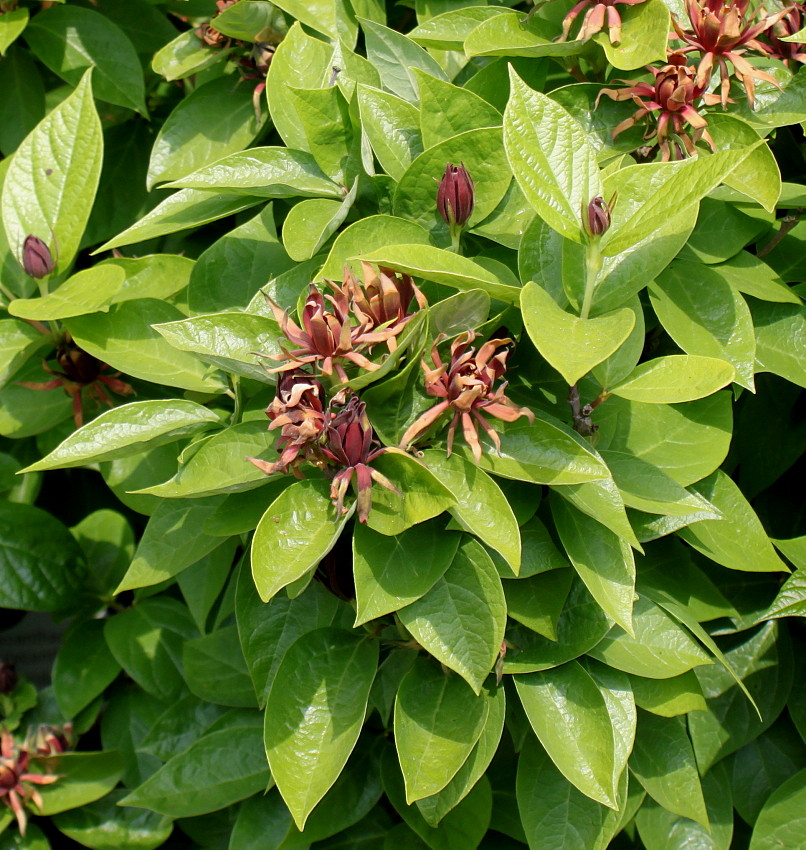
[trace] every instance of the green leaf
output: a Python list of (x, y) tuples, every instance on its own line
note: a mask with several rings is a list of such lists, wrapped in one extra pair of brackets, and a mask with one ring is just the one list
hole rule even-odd
[(29, 10), (24, 8), (6, 11), (0, 20), (0, 56), (5, 56), (9, 47), (19, 36), (26, 29), (29, 19)]
[(450, 509), (451, 514), (464, 530), (475, 535), (484, 543), (499, 552), (517, 576), (520, 569), (521, 559), (521, 539), (517, 521), (506, 497), (494, 480), (471, 462), (456, 454), (449, 457), (439, 450), (428, 450), (423, 457), (425, 464), (450, 491), (456, 501), (456, 505)]
[(267, 383), (275, 383), (260, 362), (257, 356), (280, 353), (278, 342), (282, 335), (276, 321), (265, 317), (236, 312), (222, 312), (159, 324), (151, 326), (176, 349), (193, 353), (223, 370)]
[(385, 91), (359, 83), (357, 90), (362, 127), (383, 170), (396, 181), (400, 180), (412, 162), (424, 150), (420, 130), (420, 114), (416, 107), (404, 99)]
[(423, 244), (400, 244), (383, 248), (361, 255), (359, 259), (461, 290), (481, 289), (492, 297), (510, 304), (517, 303), (520, 293), (520, 289), (491, 272), (476, 262), (446, 250)]
[(195, 265), (195, 261), (183, 256), (168, 254), (156, 254), (135, 258), (109, 258), (98, 265), (105, 267), (115, 267), (123, 270), (125, 277), (123, 284), (113, 296), (111, 303), (115, 304), (125, 301), (146, 298), (169, 299), (185, 288), (188, 284)]
[(545, 575), (538, 575), (513, 581), (509, 580), (504, 582), (508, 616), (516, 620), (535, 632), (553, 641), (557, 641), (557, 624), (572, 585), (574, 575), (573, 571), (564, 568), (554, 570)]
[(36, 507), (5, 501), (0, 503), (0, 607), (36, 611), (68, 610), (80, 600), (86, 576), (86, 565), (80, 548), (66, 527), (53, 516)]
[(256, 529), (251, 548), (252, 572), (257, 590), (264, 602), (268, 602), (279, 590), (300, 578), (319, 563), (335, 544), (349, 516), (334, 519), (328, 486), (323, 482), (310, 479), (293, 483), (279, 495), (266, 511)]
[(47, 764), (50, 772), (59, 774), (61, 778), (58, 782), (37, 789), (41, 795), (42, 803), (37, 809), (38, 814), (50, 816), (91, 803), (107, 794), (118, 782), (123, 771), (123, 760), (120, 754), (114, 751), (103, 752), (71, 752), (35, 761), (32, 765), (32, 772), (37, 772), (35, 765)]
[(756, 256), (746, 251), (742, 251), (726, 261), (711, 267), (710, 271), (719, 275), (738, 291), (762, 300), (784, 303), (801, 304), (800, 299), (792, 289), (780, 279), (770, 266)]
[(232, 5), (216, 16), (215, 26), (218, 31), (232, 38), (252, 42), (267, 42), (274, 43), (281, 40), (287, 31), (288, 27), (282, 14), (274, 4), (263, 0), (248, 0), (239, 4), (237, 9)]
[(480, 736), (467, 758), (449, 783), (438, 794), (417, 800), (417, 807), (429, 825), (437, 827), (441, 820), (465, 798), (482, 777), (495, 754), (502, 735), (506, 712), (505, 689), (500, 686), (486, 692), (487, 717)]
[(354, 201), (358, 183), (355, 182), (351, 191), (342, 202), (325, 199), (311, 199), (302, 201), (291, 209), (283, 224), (283, 242), (290, 257), (299, 262), (310, 259), (317, 254), (346, 219)]
[(757, 617), (757, 622), (785, 617), (795, 616), (806, 617), (806, 569), (799, 569), (787, 579), (776, 596), (773, 602), (762, 614)]
[(290, 647), (279, 666), (266, 704), (265, 746), (273, 776), (298, 828), (302, 830), (311, 811), (337, 779), (355, 745), (364, 719), (370, 687), (375, 674), (378, 657), (378, 642), (337, 629), (323, 628), (304, 634)]
[[(264, 790), (271, 781), (264, 751), (261, 745), (262, 731), (258, 723), (250, 721), (229, 728), (207, 733), (182, 752), (174, 756), (138, 788), (120, 801), (119, 805), (142, 807), (173, 817), (190, 817), (221, 809)], [(254, 721), (259, 721), (259, 715), (255, 714)]]
[(633, 638), (617, 625), (594, 647), (588, 651), (589, 655), (615, 668), (628, 673), (655, 679), (677, 676), (697, 666), (711, 663), (710, 657), (690, 635), (660, 607), (644, 596), (639, 596), (633, 607)]
[(187, 684), (192, 693), (204, 700), (224, 705), (249, 708), (257, 707), (255, 692), (240, 645), (237, 626), (231, 625), (186, 642), (183, 648), (183, 665)]
[(745, 301), (727, 282), (705, 265), (676, 261), (649, 286), (652, 306), (665, 329), (679, 346), (688, 354), (698, 354), (723, 359), (735, 367), (737, 382), (749, 389), (754, 390), (755, 340), (751, 315)]
[(3, 402), (0, 406), (0, 435), (18, 439), (47, 431), (71, 416), (72, 406), (70, 399), (62, 390), (44, 392), (21, 386), (16, 382), (29, 381), (46, 382), (54, 378), (44, 370), (41, 361), (35, 359), (27, 362), (14, 376), (15, 380), (3, 388)]
[(802, 770), (783, 784), (772, 794), (759, 815), (750, 843), (750, 850), (770, 850), (783, 847), (796, 847), (806, 841), (806, 806), (806, 770)]
[(635, 587), (635, 564), (629, 544), (598, 522), (577, 511), (560, 498), (553, 496), (551, 502), (552, 514), (561, 540), (575, 569), (588, 588), (594, 598), (608, 615), (628, 633), (632, 633), (632, 612)]
[(696, 225), (686, 245), (680, 255), (680, 259), (695, 260), (708, 264), (720, 263), (729, 259), (738, 253), (748, 244), (756, 241), (767, 229), (768, 222), (746, 215), (738, 205), (707, 197), (701, 201)]
[(594, 151), (582, 129), (565, 109), (545, 95), (530, 89), (512, 70), (510, 99), (504, 117), (504, 142), (510, 166), (522, 191), (536, 212), (555, 230), (568, 239), (577, 242), (583, 241), (582, 216), (590, 200), (603, 193)]
[(257, 215), (224, 235), (203, 252), (193, 267), (187, 296), (189, 306), (194, 314), (246, 308), (266, 282), (268, 268), (273, 278), (292, 268), (293, 264), (276, 234), (272, 204), (267, 204)]
[[(1, 319), (0, 324), (0, 386), (4, 385), (29, 359), (33, 353), (49, 344), (47, 335), (41, 333), (28, 323), (11, 319)], [(20, 299), (17, 299), (10, 304), (18, 304)]]
[(216, 191), (210, 191), (187, 189), (172, 194), (134, 224), (97, 249), (94, 254), (128, 245), (139, 243), (156, 237), (200, 226), (247, 209), (261, 202), (259, 197), (250, 197), (232, 196)]
[(481, 734), (487, 717), (488, 709), (486, 696), (473, 694), (464, 680), (454, 675), (445, 674), (435, 663), (421, 657), (403, 678), (396, 698), (394, 714), (395, 743), (404, 779), (407, 804), (439, 792), (450, 782), (468, 758)]
[(631, 675), (630, 679), (636, 703), (641, 708), (663, 717), (673, 717), (697, 710), (708, 710), (699, 682), (693, 670), (679, 675), (664, 679), (653, 679)]
[(710, 395), (733, 381), (735, 374), (733, 366), (723, 360), (699, 355), (669, 355), (646, 362), (636, 367), (631, 374), (609, 390), (613, 394), (634, 401), (657, 404), (676, 403), (695, 400)]
[(787, 567), (777, 554), (757, 516), (734, 482), (723, 472), (718, 470), (710, 476), (692, 487), (716, 507), (724, 515), (722, 520), (706, 520), (680, 530), (679, 535), (696, 549), (718, 563), (731, 569), (763, 572), (788, 571)]
[(470, 290), (459, 292), (429, 306), (429, 325), (432, 331), (445, 334), (449, 338), (484, 323), (490, 311), (490, 296), (482, 290)]
[(534, 282), (530, 282), (521, 290), (521, 306), (525, 326), (533, 342), (545, 359), (561, 373), (570, 386), (575, 384), (590, 371), (618, 350), (630, 335), (635, 323), (635, 316), (632, 310), (625, 308), (594, 319), (579, 318), (560, 308), (548, 292)]
[(422, 598), (398, 612), (398, 617), (420, 645), (441, 662), (461, 675), (477, 694), (496, 661), (503, 641), (506, 622), (506, 603), (500, 579), (489, 556), (478, 542), (468, 537), (460, 546), (446, 572)]
[[(611, 621), (590, 594), (583, 582), (578, 577), (574, 578), (569, 592), (562, 570), (555, 570), (535, 577), (531, 582), (536, 596), (545, 595), (545, 617), (554, 617), (553, 612), (561, 607), (562, 611), (553, 628), (554, 638), (521, 629), (513, 630), (509, 639), (516, 651), (508, 650), (504, 663), (504, 673), (529, 673), (548, 669), (563, 664), (588, 652), (599, 643), (611, 628)], [(538, 625), (536, 618), (532, 617), (528, 626)]]
[(0, 201), (0, 210), (8, 244), (21, 265), (23, 243), (28, 234), (36, 235), (50, 246), (56, 263), (55, 276), (68, 269), (77, 251), (90, 212), (100, 176), (103, 152), (103, 139), (94, 101), (89, 70), (78, 83), (75, 91), (51, 111), (31, 132), (19, 146), (5, 176)]
[(308, 197), (342, 198), (346, 192), (323, 173), (312, 156), (304, 151), (280, 147), (260, 147), (227, 156), (184, 177), (167, 184), (165, 188), (185, 188), (255, 196), (262, 198)]
[(377, 23), (367, 20), (360, 20), (366, 42), (367, 58), (379, 72), (383, 88), (410, 102), (416, 102), (418, 98), (417, 80), (413, 69), (418, 68), (436, 78), (446, 80), (446, 75), (436, 60), (421, 47), (404, 35)]
[(621, 495), (612, 478), (607, 478), (563, 487), (556, 492), (585, 514), (605, 526), (624, 541), (638, 550), (642, 551), (627, 516)]
[(551, 669), (514, 677), (516, 688), (530, 723), (538, 738), (561, 773), (586, 796), (611, 808), (618, 809), (617, 790), (614, 784), (615, 749), (613, 728), (604, 698), (590, 674), (575, 660)]
[(121, 667), (110, 652), (104, 637), (104, 623), (100, 620), (90, 620), (75, 624), (63, 641), (54, 662), (52, 676), (54, 693), (60, 711), (65, 718), (72, 719), (106, 689), (120, 672)]
[(145, 104), (145, 90), (142, 69), (134, 47), (122, 30), (107, 17), (91, 9), (78, 8), (72, 5), (47, 9), (32, 20), (26, 31), (26, 41), (33, 52), (46, 66), (72, 86), (76, 86), (89, 69), (94, 69), (94, 82), (95, 94), (99, 99), (135, 110), (145, 116), (147, 112)]
[(112, 654), (128, 675), (144, 690), (161, 700), (168, 702), (175, 700), (186, 691), (182, 675), (181, 653), (184, 641), (194, 636), (196, 631), (187, 608), (175, 600), (165, 597), (158, 597), (145, 600), (105, 621), (104, 633)]
[(202, 43), (194, 30), (190, 29), (182, 33), (160, 49), (154, 54), (151, 65), (154, 72), (169, 81), (180, 80), (196, 74), (216, 64), (226, 58), (228, 51), (224, 50), (213, 50)]
[(581, 52), (583, 45), (580, 41), (558, 42), (554, 40), (558, 30), (537, 16), (524, 23), (524, 13), (511, 11), (491, 18), (478, 25), (466, 38), (464, 47), (467, 56), (506, 56), (534, 58), (552, 56), (572, 56)]
[[(6, 94), (0, 103), (0, 149), (7, 158), (4, 162), (3, 169), (10, 165), (10, 156), (29, 133), (45, 115), (45, 89), (38, 64), (28, 52), (18, 45), (13, 45), (8, 49), (4, 60), (0, 65), (0, 84)], [(0, 242), (3, 246), (2, 251), (6, 250), (5, 236), (0, 235)], [(19, 292), (27, 294), (28, 290), (23, 288)], [(12, 269), (19, 269), (15, 261)], [(7, 19), (9, 15), (5, 14), (2, 19)], [(21, 269), (16, 276), (22, 276)], [(9, 269), (7, 259), (5, 265)]]
[[(744, 633), (733, 641), (733, 646), (724, 653), (733, 674), (719, 664), (698, 670), (697, 674), (708, 702), (708, 712), (695, 712), (689, 719), (689, 731), (701, 770), (706, 770), (721, 758), (735, 751), (753, 739), (770, 726), (782, 711), (790, 691), (793, 678), (793, 663), (792, 648), (786, 630), (779, 628), (777, 621), (770, 621), (751, 633)], [(758, 707), (752, 704), (734, 683), (734, 675), (740, 678)]]
[(444, 573), (454, 558), (461, 536), (444, 532), (444, 522), (432, 520), (413, 527), (391, 537), (376, 532), (360, 524), (355, 528), (353, 536), (353, 570), (356, 599), (356, 626), (397, 610), (415, 601), (428, 592)]
[(751, 310), (756, 332), (756, 372), (772, 372), (799, 386), (806, 387), (806, 363), (800, 353), (802, 340), (806, 337), (806, 308), (789, 304), (762, 303), (754, 306)]
[[(162, 125), (151, 150), (147, 179), (147, 185), (150, 190), (155, 184), (180, 178), (227, 155), (240, 151), (249, 146), (266, 121), (257, 119), (250, 86), (232, 74), (215, 79), (200, 86), (179, 102)], [(213, 114), (217, 118), (211, 125)]]
[(640, 713), (635, 744), (630, 761), (630, 768), (652, 798), (669, 811), (696, 821), (708, 828), (709, 822), (693, 749), (682, 718), (664, 718), (648, 713)]
[(78, 316), (67, 320), (65, 324), (78, 345), (112, 367), (136, 378), (198, 392), (219, 392), (226, 387), (221, 375), (209, 375), (203, 363), (191, 354), (179, 351), (168, 343), (152, 326), (181, 319), (183, 315), (176, 307), (156, 299), (137, 299), (112, 306), (107, 313)]
[(619, 70), (632, 70), (657, 61), (665, 61), (670, 22), (669, 10), (662, 0), (649, 0), (649, 2), (625, 8), (621, 14), (622, 24), (621, 39), (618, 45), (612, 45), (608, 33), (604, 32), (599, 33), (592, 39), (602, 47), (609, 63)]
[(62, 833), (83, 846), (101, 850), (154, 850), (167, 840), (174, 826), (168, 817), (152, 812), (115, 805), (127, 793), (122, 790), (113, 790), (103, 798), (94, 802), (55, 816), (53, 822)]
[(372, 490), (372, 506), (367, 523), (368, 527), (387, 536), (399, 534), (412, 526), (438, 515), (454, 505), (454, 496), (429, 469), (413, 457), (397, 449), (389, 449), (373, 462), (373, 468), (388, 478), (399, 491), (399, 495), (375, 484)]
[(494, 211), (505, 195), (511, 183), (511, 174), (504, 150), (500, 126), (490, 128), (472, 129), (435, 144), (427, 149), (414, 160), (400, 179), (394, 195), (393, 205), (395, 214), (415, 221), (430, 232), (437, 243), (446, 246), (450, 244), (449, 228), (438, 212), (436, 205), (438, 185), (444, 174), (447, 163), (463, 163), (474, 182), (474, 207), (468, 222), (470, 227), (478, 224)]
[(45, 457), (26, 468), (26, 472), (86, 465), (90, 463), (138, 454), (147, 446), (154, 447), (178, 440), (209, 428), (220, 422), (218, 415), (194, 402), (176, 399), (169, 402), (157, 400), (134, 402), (104, 412), (81, 428), (71, 434)]
[(518, 807), (530, 850), (555, 850), (559, 847), (569, 850), (603, 850), (619, 827), (620, 813), (599, 803), (577, 790), (555, 766), (550, 757), (536, 740), (529, 738), (519, 756), (517, 775), (517, 793)]
[(92, 578), (93, 588), (101, 599), (111, 595), (128, 567), (134, 552), (134, 533), (126, 517), (115, 511), (107, 509), (100, 509), (89, 514), (80, 522), (71, 528), (71, 533), (81, 547), (87, 560)]
[(488, 6), (471, 6), (464, 8), (459, 8), (435, 15), (421, 23), (418, 27), (407, 34), (410, 39), (425, 47), (443, 50), (462, 50), (466, 38), (477, 26), (490, 18), (507, 13), (506, 9)]
[(341, 37), (354, 44), (357, 28), (353, 14), (344, 5), (334, 0), (276, 0), (275, 5), (296, 19), (331, 39)]

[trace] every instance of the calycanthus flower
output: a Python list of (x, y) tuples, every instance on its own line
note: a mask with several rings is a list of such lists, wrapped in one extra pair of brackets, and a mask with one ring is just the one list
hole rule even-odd
[(69, 333), (65, 333), (56, 350), (56, 360), (62, 371), (50, 368), (43, 360), (43, 367), (45, 371), (58, 377), (46, 382), (18, 382), (22, 386), (36, 390), (49, 390), (61, 387), (72, 399), (73, 416), (77, 427), (81, 427), (83, 420), (82, 390), (86, 390), (99, 403), (104, 403), (110, 408), (115, 406), (101, 384), (119, 395), (126, 396), (133, 394), (135, 390), (127, 383), (118, 379), (119, 372), (104, 374), (110, 367), (76, 345)]
[(606, 18), (610, 43), (617, 46), (621, 40), (622, 19), (615, 5), (620, 4), (631, 6), (645, 2), (645, 0), (581, 0), (568, 12), (563, 21), (563, 29), (560, 41), (567, 40), (571, 27), (583, 9), (588, 8), (579, 32), (576, 36), (576, 40), (587, 41), (594, 35), (603, 30)]
[(19, 826), (20, 832), (24, 837), (27, 824), (27, 816), (26, 809), (31, 803), (41, 809), (43, 800), (36, 788), (37, 785), (49, 785), (59, 780), (59, 775), (47, 775), (28, 772), (30, 755), (27, 749), (19, 747), (10, 733), (4, 730), (0, 735), (0, 801), (12, 811)]
[(476, 336), (475, 331), (470, 330), (456, 338), (451, 347), (450, 363), (444, 364), (439, 356), (438, 345), (445, 337), (441, 335), (435, 340), (431, 350), (432, 368), (422, 359), (427, 394), (442, 400), (419, 417), (407, 430), (401, 439), (400, 448), (405, 449), (420, 436), (447, 411), (453, 412), (447, 435), (447, 454), (451, 455), (456, 428), (461, 421), (463, 435), (477, 461), (481, 458), (482, 450), (478, 433), (479, 426), (488, 434), (496, 447), (500, 452), (500, 437), (485, 417), (489, 415), (510, 423), (524, 415), (533, 423), (534, 415), (528, 408), (515, 406), (504, 394), (506, 383), (495, 386), (506, 370), (507, 350), (495, 351), (511, 343), (511, 339), (496, 339), (485, 342), (477, 352), (471, 345)]
[(462, 228), (466, 225), (472, 214), (475, 202), (475, 189), (473, 181), (467, 169), (463, 163), (458, 166), (448, 163), (438, 188), (437, 195), (437, 208), (440, 215), (450, 228)]
[(794, 35), (806, 26), (806, 13), (801, 6), (796, 4), (788, 8), (782, 17), (766, 30), (765, 35), (770, 44), (768, 51), (771, 56), (782, 61), (793, 70), (792, 66), (795, 62), (806, 63), (806, 44), (781, 40)]
[(770, 48), (758, 40), (758, 36), (770, 28), (787, 14), (787, 8), (767, 16), (757, 23), (748, 20), (749, 0), (684, 0), (691, 28), (683, 29), (674, 15), (672, 20), (676, 36), (686, 44), (679, 52), (685, 54), (696, 51), (702, 54), (696, 73), (696, 86), (704, 90), (708, 84), (716, 64), (720, 71), (720, 101), (725, 108), (729, 100), (730, 72), (727, 63), (731, 63), (738, 81), (746, 90), (749, 106), (753, 108), (755, 79), (764, 80), (778, 86), (777, 82), (772, 75), (753, 66), (744, 56), (747, 50), (754, 50), (763, 55), (770, 55)]
[[(685, 58), (679, 54), (670, 54), (670, 63), (660, 69), (649, 67), (655, 78), (654, 83), (630, 81), (628, 87), (620, 89), (602, 89), (597, 100), (604, 94), (616, 101), (633, 100), (639, 108), (633, 115), (616, 126), (612, 132), (612, 139), (646, 117), (657, 113), (656, 125), (649, 124), (643, 138), (649, 140), (656, 139), (665, 162), (672, 158), (680, 159), (684, 156), (681, 143), (690, 156), (696, 154), (695, 143), (702, 138), (714, 151), (714, 144), (707, 130), (707, 121), (697, 110), (694, 104), (700, 98), (707, 106), (719, 102), (719, 96), (705, 93), (705, 86), (696, 83), (694, 66), (685, 66)], [(686, 124), (694, 129), (693, 135), (689, 136)]]

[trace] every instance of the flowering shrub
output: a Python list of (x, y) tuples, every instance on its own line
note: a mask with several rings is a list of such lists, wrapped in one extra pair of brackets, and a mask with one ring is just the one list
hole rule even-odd
[[(742, 0), (546, 0), (542, 2), (327, 0), (1, 0), (0, 5), (0, 614), (0, 850), (56, 848), (363, 848), (588, 850), (806, 847), (806, 683), (801, 671), (806, 568), (801, 489), (806, 376), (803, 208), (806, 16), (801, 4)], [(49, 682), (40, 679), (19, 635), (48, 614), (61, 632)]]

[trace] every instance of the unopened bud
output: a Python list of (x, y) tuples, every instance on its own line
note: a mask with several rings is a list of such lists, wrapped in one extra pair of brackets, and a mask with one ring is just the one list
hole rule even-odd
[(45, 277), (51, 273), (56, 266), (50, 250), (45, 242), (33, 235), (28, 235), (25, 239), (23, 247), (23, 267), (26, 274), (37, 279)]
[(437, 193), (437, 207), (440, 214), (450, 228), (456, 226), (464, 227), (472, 214), (474, 206), (474, 183), (464, 165), (456, 166), (449, 163), (446, 168)]
[(16, 673), (14, 665), (0, 662), (0, 694), (9, 694), (16, 689), (18, 681), (18, 677)]
[(611, 213), (609, 205), (605, 202), (601, 196), (597, 196), (590, 201), (587, 208), (587, 216), (586, 229), (589, 235), (598, 237), (602, 235), (609, 229), (611, 222)]

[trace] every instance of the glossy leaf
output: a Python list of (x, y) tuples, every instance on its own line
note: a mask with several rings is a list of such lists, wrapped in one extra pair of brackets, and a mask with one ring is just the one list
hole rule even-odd
[(391, 93), (365, 85), (358, 85), (358, 100), (363, 127), (374, 153), (385, 172), (395, 180), (399, 181), (411, 163), (423, 150), (418, 111), (411, 103)]
[(68, 752), (61, 755), (40, 760), (39, 764), (45, 763), (49, 765), (51, 770), (61, 775), (61, 781), (39, 789), (43, 805), (38, 806), (38, 812), (44, 816), (50, 816), (91, 803), (107, 794), (118, 782), (123, 771), (123, 760), (120, 754), (114, 751), (102, 752)]
[(806, 839), (806, 817), (804, 817), (804, 800), (806, 800), (806, 771), (800, 771), (776, 790), (767, 802), (760, 814), (754, 830), (750, 844), (751, 850), (765, 850), (788, 845), (796, 847)]
[(257, 701), (244, 657), (241, 651), (237, 627), (230, 625), (185, 642), (182, 655), (185, 679), (191, 692), (202, 699), (223, 705), (248, 708), (257, 707)]
[(631, 374), (609, 390), (613, 394), (634, 401), (658, 404), (676, 403), (695, 400), (711, 394), (729, 384), (735, 377), (734, 368), (724, 360), (698, 355), (670, 355), (649, 361), (636, 367)]

